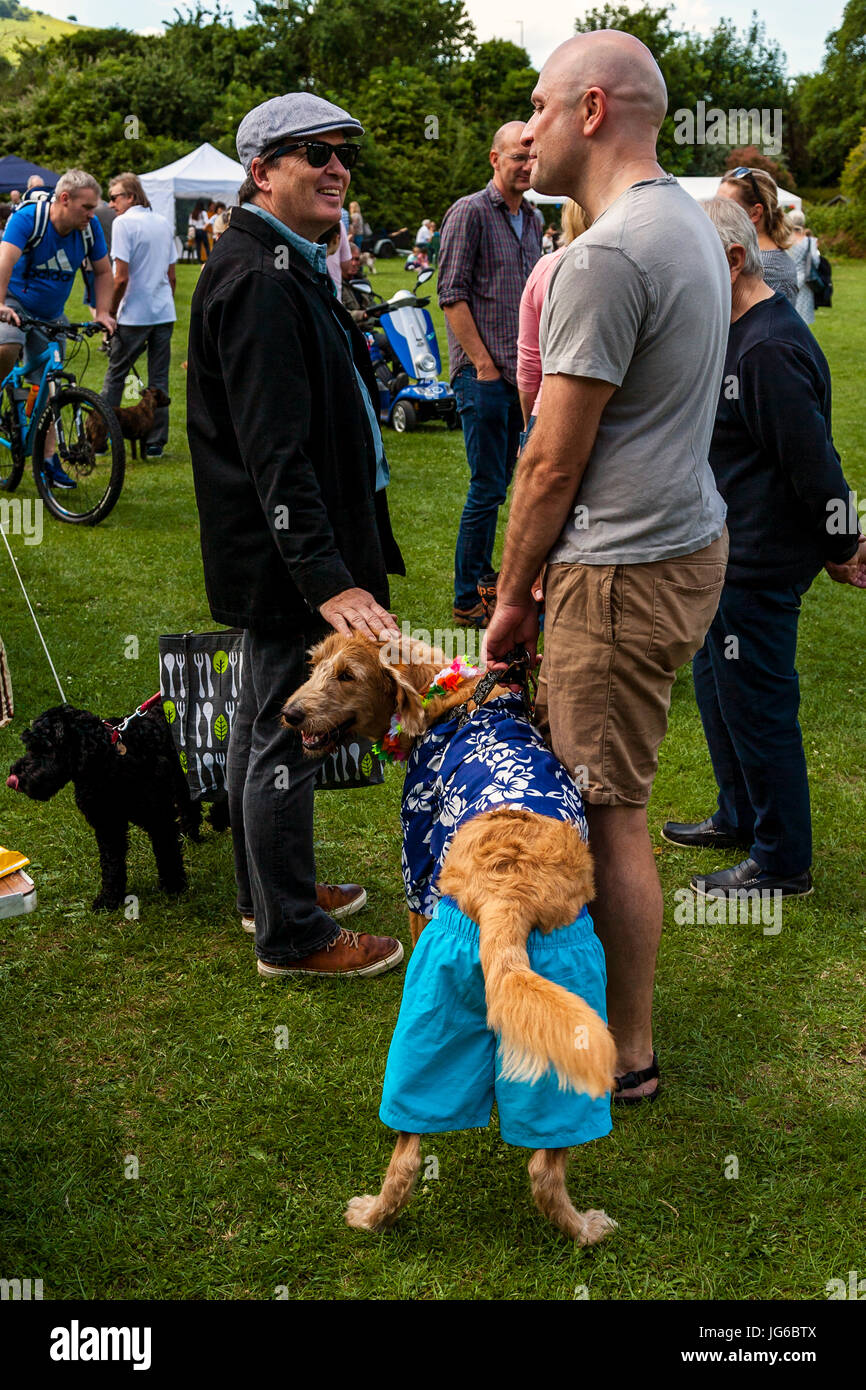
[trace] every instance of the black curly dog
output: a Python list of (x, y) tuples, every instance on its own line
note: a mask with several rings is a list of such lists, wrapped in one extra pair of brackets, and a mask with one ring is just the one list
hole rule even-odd
[(122, 743), (112, 743), (112, 728), (121, 723), (119, 719), (104, 721), (90, 712), (62, 704), (41, 714), (21, 736), (27, 752), (11, 768), (6, 785), (38, 801), (48, 801), (71, 780), (77, 805), (97, 836), (103, 884), (92, 908), (114, 910), (122, 906), (126, 897), (128, 834), (129, 823), (139, 826), (151, 837), (160, 886), (168, 893), (179, 894), (187, 887), (178, 826), (190, 838), (197, 841), (201, 816), (200, 805), (192, 801), (161, 707), (131, 719), (122, 735)]

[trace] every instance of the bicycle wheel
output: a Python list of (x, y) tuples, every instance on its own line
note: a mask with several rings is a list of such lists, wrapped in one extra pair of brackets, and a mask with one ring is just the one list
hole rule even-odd
[(0, 391), (0, 490), (11, 492), (17, 487), (23, 474), (25, 461), (23, 445), (21, 438), (17, 416), (9, 387)]
[[(122, 435), (114, 410), (96, 393), (77, 385), (59, 387), (50, 398), (37, 424), (33, 447), (33, 472), (37, 488), (48, 510), (59, 520), (75, 524), (95, 525), (110, 513), (121, 493), (125, 471), (125, 455)], [(52, 425), (55, 433), (54, 460), (45, 465), (46, 442)]]

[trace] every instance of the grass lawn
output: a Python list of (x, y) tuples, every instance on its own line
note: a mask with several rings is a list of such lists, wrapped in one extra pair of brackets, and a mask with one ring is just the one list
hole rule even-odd
[[(369, 982), (263, 983), (235, 912), (230, 837), (211, 833), (185, 851), (192, 889), (177, 903), (157, 892), (152, 856), (139, 831), (132, 832), (129, 891), (141, 898), (139, 920), (89, 910), (99, 883), (94, 841), (68, 790), (42, 806), (0, 788), (0, 842), (30, 854), (40, 905), (32, 916), (0, 922), (4, 1046), (2, 1050), (2, 1275), (43, 1278), (45, 1298), (271, 1299), (281, 1286), (291, 1299), (571, 1299), (582, 1285), (593, 1299), (824, 1299), (827, 1280), (866, 1268), (862, 1179), (866, 861), (864, 819), (866, 596), (820, 576), (805, 601), (801, 627), (802, 721), (813, 786), (816, 893), (786, 910), (780, 935), (764, 935), (761, 926), (677, 926), (674, 895), (696, 862), (659, 839), (664, 818), (698, 819), (712, 810), (714, 786), (687, 669), (679, 674), (650, 813), (667, 907), (656, 992), (656, 1033), (666, 1093), (657, 1106), (616, 1116), (612, 1137), (575, 1153), (569, 1185), (579, 1207), (602, 1206), (621, 1223), (616, 1235), (587, 1253), (574, 1248), (531, 1207), (524, 1153), (504, 1146), (496, 1129), (430, 1137), (423, 1150), (439, 1163), (394, 1231), (379, 1239), (348, 1230), (341, 1216), (348, 1197), (377, 1188), (393, 1139), (376, 1118), (384, 1063), (402, 989), (403, 970)], [(209, 626), (184, 425), (185, 333), (196, 268), (179, 266), (170, 458), (129, 465), (123, 496), (109, 520), (91, 531), (46, 520), (42, 545), (11, 542), (69, 700), (107, 715), (127, 713), (158, 686), (157, 635)], [(412, 435), (388, 435), (392, 512), (409, 574), (392, 585), (395, 612), (430, 630), (450, 624), (453, 546), (467, 481), (462, 435), (433, 424)], [(320, 879), (365, 883), (370, 906), (352, 925), (408, 939), (400, 878), (399, 771), (390, 769), (384, 789), (317, 797), (316, 837)], [(836, 440), (851, 484), (866, 494), (866, 264), (837, 265), (835, 307), (815, 325), (834, 372)], [(16, 690), (16, 721), (0, 735), (2, 766), (19, 756), (19, 730), (59, 698), (4, 550), (0, 623)], [(374, 283), (385, 294), (413, 279), (392, 265)], [(98, 388), (105, 360), (95, 353), (84, 383)], [(130, 635), (139, 638), (139, 658), (127, 659)]]

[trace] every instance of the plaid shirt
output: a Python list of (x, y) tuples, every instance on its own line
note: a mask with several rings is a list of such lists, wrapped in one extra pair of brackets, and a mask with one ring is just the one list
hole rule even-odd
[[(524, 216), (521, 241), (517, 238), (509, 220), (507, 204), (492, 179), (482, 191), (457, 200), (446, 213), (442, 223), (438, 270), (438, 295), (441, 308), (465, 301), (468, 305), (481, 338), (501, 375), (512, 384), (516, 384), (519, 307), (524, 285), (541, 252), (542, 231), (533, 206), (524, 200), (520, 203)], [(452, 380), (460, 368), (473, 365), (448, 324), (450, 371)]]

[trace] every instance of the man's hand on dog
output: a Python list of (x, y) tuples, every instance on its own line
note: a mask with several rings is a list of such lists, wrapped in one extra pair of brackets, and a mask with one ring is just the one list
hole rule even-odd
[(387, 637), (400, 637), (400, 632), (394, 616), (381, 607), (370, 593), (360, 588), (352, 588), (341, 592), (321, 605), (319, 610), (324, 619), (339, 633), (346, 635), (357, 633), (375, 640)]
[(533, 595), (529, 592), (523, 600), (505, 600), (499, 597), (482, 645), (482, 657), (488, 669), (507, 669), (506, 656), (516, 647), (523, 647), (535, 658), (539, 632), (538, 607)]

